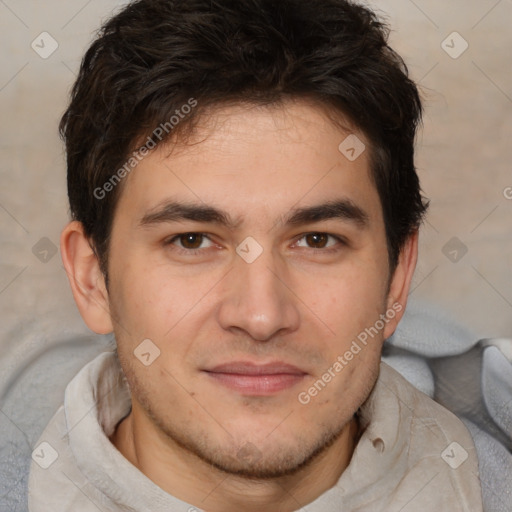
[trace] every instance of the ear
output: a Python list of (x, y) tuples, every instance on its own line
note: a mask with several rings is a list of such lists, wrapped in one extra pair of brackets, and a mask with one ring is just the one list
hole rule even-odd
[(105, 283), (104, 277), (101, 271), (98, 259), (92, 248), (80, 222), (74, 221), (66, 226), (62, 232), (60, 241), (62, 260), (69, 279), (74, 298), (83, 319), (90, 329), (99, 334), (112, 333), (113, 329), (110, 313), (108, 294)]
[(390, 283), (387, 301), (387, 312), (395, 311), (394, 317), (389, 320), (384, 330), (384, 340), (392, 335), (405, 312), (409, 292), (418, 257), (418, 241), (419, 235), (417, 229), (407, 240), (400, 253), (398, 262)]

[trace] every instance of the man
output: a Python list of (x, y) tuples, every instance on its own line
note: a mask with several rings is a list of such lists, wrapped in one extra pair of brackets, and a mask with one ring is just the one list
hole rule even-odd
[[(64, 403), (40, 438), (58, 455), (50, 467), (31, 466), (29, 501), (30, 511), (235, 511), (333, 511), (482, 510), (475, 448), (465, 425), (380, 361), (382, 345), (403, 316), (417, 256), (418, 227), (426, 209), (412, 159), (415, 134), (421, 115), (421, 101), (401, 59), (386, 43), (387, 30), (369, 9), (343, 0), (226, 0), (139, 0), (108, 21), (86, 54), (60, 129), (67, 144), (69, 196), (73, 220), (63, 231), (61, 242), (63, 260), (77, 305), (87, 325), (96, 333), (115, 332), (116, 352), (102, 354), (84, 368), (67, 387)], [(446, 452), (459, 463), (446, 464)]]

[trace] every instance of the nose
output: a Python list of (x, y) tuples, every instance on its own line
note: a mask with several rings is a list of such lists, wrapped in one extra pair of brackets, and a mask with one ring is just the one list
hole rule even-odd
[(218, 320), (223, 329), (231, 331), (242, 331), (253, 339), (259, 341), (267, 341), (272, 339), (277, 335), (283, 335), (294, 331), (298, 328), (300, 321), (297, 299), (286, 282), (287, 274), (284, 262), (280, 262), (269, 252), (265, 251), (256, 261), (249, 263), (237, 257), (233, 268), (224, 284), (223, 295), (218, 313)]

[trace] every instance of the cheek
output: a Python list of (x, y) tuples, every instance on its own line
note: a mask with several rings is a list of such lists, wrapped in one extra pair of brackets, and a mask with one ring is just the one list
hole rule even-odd
[(361, 268), (356, 264), (351, 268), (339, 270), (344, 275), (333, 275), (320, 281), (315, 278), (310, 279), (311, 286), (304, 288), (303, 294), (307, 297), (312, 310), (316, 312), (327, 323), (336, 326), (345, 326), (345, 330), (350, 325), (355, 325), (363, 329), (368, 321), (374, 322), (381, 313), (386, 301), (386, 281), (381, 273), (377, 268), (369, 266)]
[(119, 333), (123, 340), (128, 336), (135, 342), (146, 338), (158, 340), (165, 331), (163, 323), (166, 319), (171, 322), (170, 316), (175, 308), (172, 292), (172, 283), (160, 278), (154, 268), (140, 262), (133, 258), (128, 262), (129, 257), (127, 255), (123, 262), (115, 267), (116, 271), (112, 273), (111, 278), (110, 298), (111, 310), (120, 323)]
[[(336, 374), (331, 392), (338, 397), (353, 393), (356, 400), (365, 392), (368, 383), (378, 367), (384, 333), (379, 324), (375, 327), (386, 307), (386, 281), (377, 267), (366, 266), (364, 273), (358, 273), (355, 267), (344, 276), (326, 282), (322, 292), (315, 293), (311, 298), (315, 315), (321, 322), (329, 327), (329, 334), (324, 339), (325, 360), (329, 367), (337, 362), (343, 365), (343, 369)], [(337, 360), (340, 355), (343, 359), (341, 363)], [(326, 399), (330, 394), (324, 394)]]
[(131, 263), (120, 266), (116, 275), (112, 282), (112, 301), (116, 315), (123, 327), (119, 333), (125, 339), (127, 330), (134, 341), (149, 338), (159, 346), (168, 346), (176, 337), (181, 338), (192, 339), (201, 323), (211, 318), (214, 307), (215, 293), (211, 293), (220, 278), (214, 273), (198, 276), (182, 276), (177, 270), (161, 264), (147, 264), (142, 257), (139, 261), (132, 259)]

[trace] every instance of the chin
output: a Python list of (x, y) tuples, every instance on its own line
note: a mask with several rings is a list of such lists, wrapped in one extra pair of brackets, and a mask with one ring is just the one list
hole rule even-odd
[[(235, 440), (223, 438), (216, 440), (206, 433), (195, 433), (189, 432), (188, 436), (178, 435), (171, 436), (175, 442), (210, 466), (214, 467), (227, 474), (248, 479), (273, 479), (293, 475), (311, 464), (339, 438), (343, 431), (343, 426), (323, 432), (316, 431), (316, 437), (306, 437), (308, 432), (315, 432), (315, 429), (298, 429), (297, 434), (289, 430), (279, 433), (269, 428), (255, 430), (259, 433), (251, 437), (250, 432), (253, 428), (237, 431), (242, 433)], [(262, 430), (269, 433), (262, 437)], [(168, 430), (167, 435), (172, 434)]]

